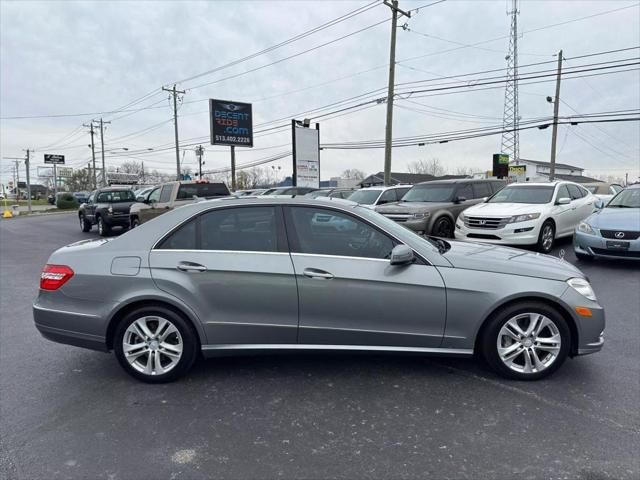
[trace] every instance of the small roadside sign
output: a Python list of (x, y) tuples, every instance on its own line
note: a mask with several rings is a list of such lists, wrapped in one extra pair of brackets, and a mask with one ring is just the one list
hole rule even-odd
[(63, 164), (65, 163), (65, 159), (64, 155), (54, 154), (44, 154), (44, 163), (47, 164)]

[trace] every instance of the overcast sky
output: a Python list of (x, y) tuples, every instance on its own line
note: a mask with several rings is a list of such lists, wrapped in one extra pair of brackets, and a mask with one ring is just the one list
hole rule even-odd
[[(175, 151), (168, 149), (174, 140), (169, 101), (161, 86), (192, 77), (273, 45), (371, 2), (347, 1), (95, 1), (0, 1), (0, 117), (63, 115), (50, 118), (2, 119), (0, 126), (1, 156), (22, 157), (26, 148), (36, 149), (31, 169), (43, 163), (43, 153), (65, 153), (69, 166), (85, 166), (90, 156), (88, 132), (80, 126), (94, 118), (112, 120), (105, 133), (108, 167), (131, 159), (122, 148), (128, 148), (147, 168), (175, 172)], [(206, 149), (205, 170), (229, 165), (228, 148), (208, 145), (208, 97), (253, 102), (254, 126), (283, 118), (386, 87), (391, 23), (386, 22), (313, 51), (252, 72), (246, 72), (357, 31), (389, 18), (389, 7), (379, 5), (347, 21), (243, 63), (177, 85), (187, 91), (179, 111), (180, 139), (188, 143), (201, 140)], [(509, 28), (506, 1), (449, 0), (414, 12), (405, 30), (398, 29), (396, 83), (430, 80), (419, 87), (452, 81), (438, 78), (505, 68)], [(640, 9), (638, 1), (530, 1), (521, 2), (519, 20), (520, 74), (556, 67), (554, 63), (526, 67), (535, 62), (555, 62), (557, 51), (563, 48), (566, 67), (623, 59), (636, 63), (639, 49), (572, 60), (581, 55), (640, 46)], [(504, 86), (484, 90), (474, 87), (398, 100), (394, 115), (394, 138), (500, 125), (504, 100)], [(557, 161), (586, 167), (586, 174), (640, 175), (640, 131), (638, 122), (559, 126)], [(583, 114), (640, 108), (640, 75), (635, 64), (628, 72), (562, 80), (560, 115)], [(458, 166), (486, 172), (491, 166), (491, 156), (500, 150), (500, 135), (420, 147), (395, 148), (392, 171), (405, 171), (408, 161), (437, 158), (453, 173)], [(321, 143), (384, 139), (385, 104), (321, 121)], [(383, 149), (369, 150), (328, 150), (320, 153), (323, 180), (351, 167), (374, 173), (383, 169)], [(291, 131), (286, 128), (256, 136), (253, 149), (237, 149), (238, 164), (290, 151)], [(552, 77), (551, 82), (520, 86), (520, 113), (522, 121), (551, 115), (553, 107), (544, 98), (555, 93)], [(523, 130), (520, 142), (521, 157), (549, 161), (551, 130)], [(137, 112), (108, 113), (152, 92), (150, 96), (127, 110), (154, 107)], [(188, 146), (183, 164), (195, 168), (194, 146)], [(400, 0), (400, 8), (413, 9), (432, 2)], [(269, 165), (281, 166), (283, 176), (291, 173), (290, 158)], [(10, 162), (2, 159), (2, 182), (10, 177)], [(472, 79), (504, 74), (496, 72), (467, 77)], [(464, 46), (494, 39), (473, 48)]]

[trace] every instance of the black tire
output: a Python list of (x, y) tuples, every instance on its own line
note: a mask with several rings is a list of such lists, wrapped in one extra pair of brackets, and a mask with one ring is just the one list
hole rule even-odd
[(80, 214), (79, 217), (80, 227), (82, 232), (88, 232), (91, 230), (92, 226), (90, 222), (85, 218), (84, 214)]
[(590, 255), (585, 254), (577, 252), (574, 251), (575, 255), (578, 260), (590, 262), (594, 260), (594, 259), (595, 258)]
[[(554, 308), (544, 303), (530, 301), (513, 304), (497, 312), (493, 317), (489, 319), (482, 332), (478, 345), (484, 358), (490, 367), (498, 374), (506, 378), (526, 381), (542, 379), (556, 371), (565, 361), (569, 353), (571, 345), (571, 334), (565, 318)], [(519, 372), (507, 366), (500, 357), (498, 350), (498, 344), (499, 334), (504, 325), (519, 314), (533, 313), (542, 315), (551, 321), (555, 326), (560, 336), (561, 341), (560, 348), (554, 360), (545, 368), (540, 371), (534, 371), (530, 373)], [(514, 357), (517, 368), (520, 362), (524, 365), (524, 351), (521, 358)], [(539, 358), (544, 362), (545, 357)], [(532, 347), (527, 349), (531, 351)]]
[[(174, 381), (186, 374), (194, 364), (200, 350), (198, 336), (190, 322), (171, 309), (159, 305), (157, 306), (146, 306), (135, 310), (126, 315), (119, 323), (116, 329), (113, 342), (115, 355), (122, 368), (131, 376), (145, 383), (165, 383)], [(147, 316), (165, 319), (172, 323), (179, 332), (182, 342), (182, 354), (177, 363), (166, 373), (158, 374), (148, 374), (139, 371), (130, 364), (124, 353), (123, 340), (128, 329), (136, 320)], [(144, 353), (140, 361), (144, 362), (146, 358)]]
[(438, 237), (449, 238), (453, 238), (453, 224), (448, 217), (442, 216), (436, 220), (431, 231), (431, 234)]
[(136, 216), (132, 217), (131, 216), (130, 225), (130, 229), (133, 229), (139, 226), (140, 224), (139, 218)]
[(98, 232), (99, 235), (104, 237), (109, 235), (110, 231), (111, 230), (109, 225), (104, 222), (104, 219), (100, 215), (97, 220)]
[[(537, 245), (537, 250), (542, 253), (548, 254), (552, 250), (555, 243), (555, 226), (553, 222), (549, 220), (545, 221), (540, 230)], [(547, 235), (550, 229), (550, 241)]]

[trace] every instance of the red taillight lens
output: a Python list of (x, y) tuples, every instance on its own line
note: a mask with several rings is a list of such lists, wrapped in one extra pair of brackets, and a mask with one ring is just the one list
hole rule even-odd
[(69, 267), (64, 265), (55, 265), (47, 264), (43, 269), (42, 274), (41, 272), (40, 288), (46, 290), (56, 290), (66, 283), (74, 274), (73, 270)]

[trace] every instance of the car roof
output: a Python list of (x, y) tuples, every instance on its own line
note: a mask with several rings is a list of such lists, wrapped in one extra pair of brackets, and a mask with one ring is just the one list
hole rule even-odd
[(491, 182), (506, 182), (502, 179), (477, 179), (479, 178), (473, 179), (466, 178), (464, 179), (454, 179), (436, 180), (432, 180), (421, 182), (415, 185), (443, 185), (465, 183)]
[(388, 189), (405, 188), (410, 188), (414, 185), (412, 184), (395, 184), (397, 185), (382, 186), (384, 185), (376, 186), (366, 187), (358, 189), (354, 189), (357, 191), (364, 190), (384, 190)]

